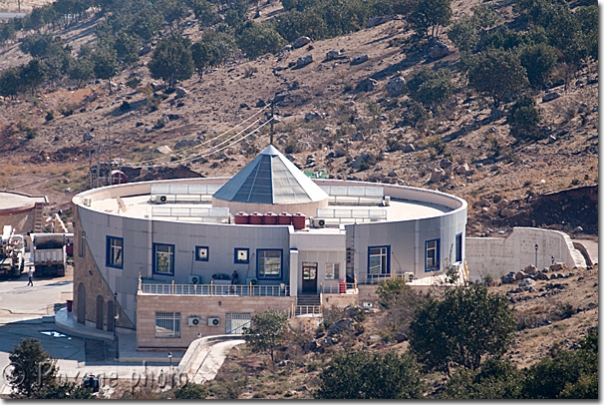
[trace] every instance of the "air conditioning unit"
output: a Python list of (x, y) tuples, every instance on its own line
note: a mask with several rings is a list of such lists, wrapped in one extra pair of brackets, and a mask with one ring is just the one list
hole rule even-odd
[(208, 320), (208, 326), (219, 326), (220, 322), (220, 319), (216, 317), (209, 317)]
[(155, 195), (151, 197), (151, 202), (158, 204), (163, 204), (167, 202), (167, 196), (163, 195)]
[(363, 302), (363, 307), (366, 308), (371, 308), (373, 307), (373, 303), (371, 302)]
[(384, 196), (382, 202), (382, 206), (390, 206), (391, 198), (390, 196)]
[(83, 205), (90, 207), (91, 205), (92, 199), (89, 197), (83, 197), (82, 200)]
[(414, 273), (412, 272), (405, 272), (404, 274), (403, 272), (403, 277), (406, 282), (410, 282), (414, 280)]
[(201, 276), (199, 275), (189, 275), (189, 283), (192, 284), (201, 284)]
[(311, 220), (311, 224), (313, 228), (324, 228), (326, 223), (325, 219), (319, 218), (312, 218)]
[(199, 326), (201, 321), (200, 318), (201, 317), (194, 316), (190, 316), (188, 319), (188, 326)]

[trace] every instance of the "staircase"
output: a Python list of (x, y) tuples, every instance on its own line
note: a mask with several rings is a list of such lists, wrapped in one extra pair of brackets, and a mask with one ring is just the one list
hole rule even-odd
[(311, 314), (320, 315), (322, 311), (321, 310), (321, 296), (317, 294), (297, 295), (297, 303), (295, 309), (295, 316)]
[(35, 205), (33, 217), (32, 221), (33, 233), (40, 233), (44, 232), (44, 216), (43, 212), (45, 204), (41, 203), (35, 203)]

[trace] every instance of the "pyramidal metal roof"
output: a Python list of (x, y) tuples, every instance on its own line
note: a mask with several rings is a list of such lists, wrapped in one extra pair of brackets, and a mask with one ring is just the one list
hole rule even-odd
[(274, 147), (271, 145), (266, 148), (253, 160), (219, 189), (214, 193), (213, 197), (222, 200), (237, 202), (268, 204), (288, 204), (320, 201), (328, 198), (327, 194)]

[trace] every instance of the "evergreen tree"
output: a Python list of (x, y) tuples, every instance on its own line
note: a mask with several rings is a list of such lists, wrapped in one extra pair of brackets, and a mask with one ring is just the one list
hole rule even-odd
[(177, 81), (185, 80), (190, 78), (195, 70), (191, 53), (189, 40), (177, 35), (171, 35), (159, 41), (153, 54), (151, 60), (147, 65), (153, 78), (165, 80), (171, 89), (175, 86)]

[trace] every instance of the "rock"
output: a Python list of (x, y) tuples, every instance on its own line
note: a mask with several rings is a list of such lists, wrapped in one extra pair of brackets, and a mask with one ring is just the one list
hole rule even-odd
[(301, 386), (298, 390), (299, 391), (308, 391), (308, 387), (305, 385)]
[(433, 59), (439, 59), (448, 55), (449, 55), (450, 51), (449, 47), (445, 44), (443, 42), (437, 41), (429, 50), (428, 52), (429, 56)]
[(173, 153), (172, 152), (172, 149), (168, 146), (166, 145), (162, 145), (153, 150), (152, 153), (167, 154), (165, 155)]
[(329, 336), (333, 336), (351, 328), (354, 325), (355, 321), (349, 318), (343, 318), (331, 324), (327, 329), (327, 335)]
[(309, 122), (317, 119), (321, 119), (323, 117), (318, 112), (314, 111), (306, 114), (305, 118), (305, 122)]
[(367, 61), (369, 58), (367, 54), (361, 54), (352, 58), (351, 63), (353, 65), (359, 64)]
[(470, 170), (468, 163), (464, 163), (464, 164), (458, 166), (454, 169), (455, 173), (459, 175), (463, 175), (467, 174)]
[(444, 178), (445, 174), (444, 170), (443, 170), (439, 168), (433, 168), (432, 171), (429, 181), (435, 183), (439, 182)]
[(318, 340), (313, 340), (313, 341), (305, 343), (302, 348), (305, 353), (312, 352), (318, 352), (322, 351), (323, 347), (321, 345)]
[(334, 157), (337, 158), (338, 158), (346, 156), (346, 152), (343, 148), (339, 148), (334, 151)]
[(544, 95), (542, 98), (542, 102), (548, 102), (556, 99), (560, 97), (561, 95), (557, 92), (553, 91)]
[(326, 56), (326, 60), (330, 61), (331, 60), (337, 59), (340, 55), (340, 51), (336, 50), (331, 50), (327, 52)]
[(589, 309), (593, 309), (598, 307), (598, 305), (593, 302), (590, 302), (590, 304), (589, 302), (587, 306)]
[(176, 87), (176, 97), (179, 98), (185, 97), (188, 93), (183, 87)]
[(526, 291), (532, 288), (536, 285), (536, 281), (530, 278), (523, 278), (518, 287), (525, 291)]
[(546, 274), (541, 272), (537, 272), (539, 273), (536, 273), (535, 278), (538, 280), (549, 280), (549, 276)]
[(288, 44), (288, 45), (285, 46), (280, 49), (279, 53), (283, 53), (288, 52), (292, 50), (293, 50), (293, 46)]
[(150, 45), (147, 44), (147, 45), (142, 46), (139, 50), (139, 56), (143, 56), (151, 52), (152, 49)]
[(371, 28), (385, 23), (392, 20), (395, 16), (391, 15), (384, 15), (386, 16), (381, 16), (369, 18), (368, 22), (367, 20), (366, 28)]
[(449, 159), (443, 158), (439, 163), (440, 168), (446, 170), (452, 167), (452, 163)]
[(395, 333), (393, 337), (398, 342), (396, 343), (400, 343), (408, 340), (408, 336), (404, 333), (400, 332), (399, 333)]
[(362, 133), (358, 132), (354, 135), (353, 134), (352, 141), (356, 142), (365, 140), (364, 139), (364, 137)]
[(386, 90), (389, 97), (398, 97), (402, 95), (404, 90), (405, 84), (405, 80), (402, 76), (398, 76), (389, 80), (387, 84), (386, 85)]
[(196, 146), (199, 142), (195, 140), (180, 140), (174, 145), (174, 149), (186, 148)]
[(558, 278), (557, 274), (553, 273), (550, 275), (550, 279), (556, 279)]
[(531, 264), (523, 269), (523, 271), (527, 274), (533, 274), (537, 272), (537, 267)]
[(559, 271), (566, 270), (567, 268), (567, 266), (565, 262), (558, 262), (554, 264), (553, 264), (549, 267), (550, 271)]
[(413, 144), (406, 144), (402, 146), (402, 151), (403, 153), (407, 153), (414, 152), (415, 150), (415, 148)]
[(356, 89), (356, 91), (363, 92), (368, 92), (373, 91), (377, 82), (375, 79), (370, 78), (366, 78), (357, 84)]
[(575, 233), (581, 233), (583, 232), (583, 228), (580, 226), (576, 226), (578, 227), (574, 228), (572, 232)]
[(524, 279), (526, 275), (527, 274), (522, 271), (520, 271), (515, 274), (515, 280), (519, 281)]
[(501, 280), (502, 284), (513, 284), (515, 281), (515, 272), (511, 272), (506, 275), (501, 277)]
[(258, 108), (261, 108), (266, 106), (266, 103), (261, 99), (259, 99), (256, 104), (255, 106)]
[(312, 40), (308, 37), (304, 36), (295, 40), (293, 44), (293, 48), (296, 49), (300, 48), (310, 43), (311, 41)]
[(553, 143), (557, 140), (556, 136), (552, 135), (549, 135), (548, 139), (548, 143)]
[(296, 67), (302, 67), (307, 65), (313, 62), (313, 58), (312, 55), (307, 55), (297, 59), (296, 63)]
[(365, 153), (360, 155), (353, 161), (351, 167), (356, 170), (361, 168), (361, 166), (364, 162), (368, 162), (371, 160), (371, 156), (369, 153)]

